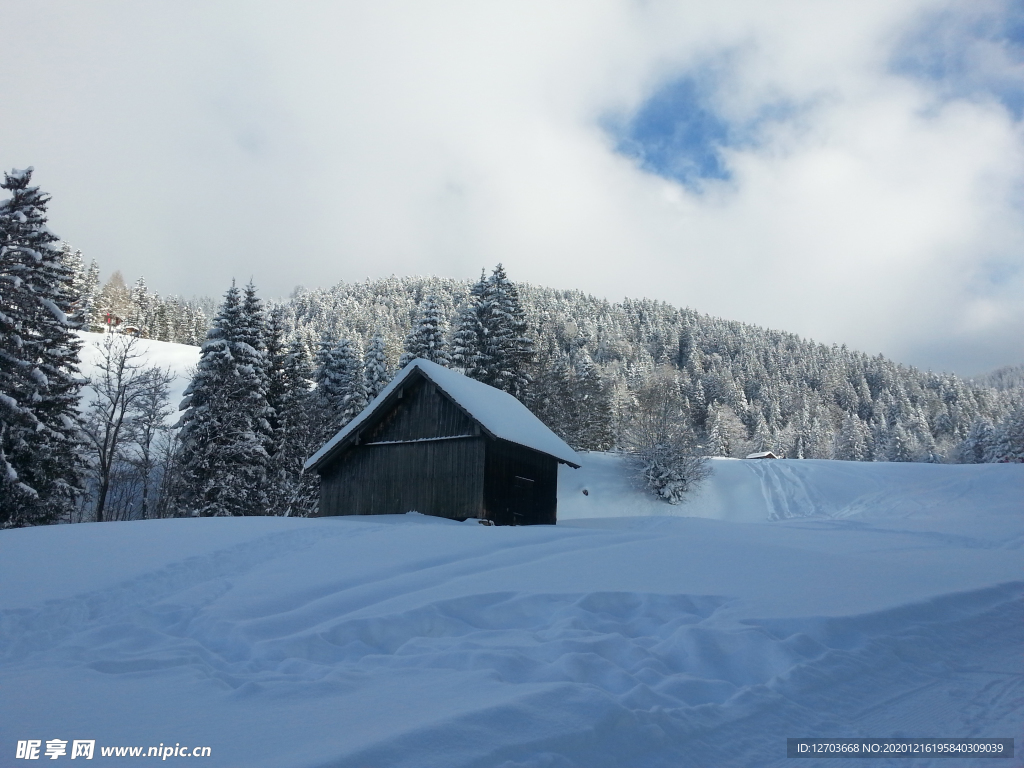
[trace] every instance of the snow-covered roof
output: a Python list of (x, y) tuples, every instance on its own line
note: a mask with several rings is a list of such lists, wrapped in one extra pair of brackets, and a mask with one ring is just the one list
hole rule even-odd
[(416, 371), (420, 371), (487, 431), (493, 436), (546, 454), (575, 467), (581, 466), (581, 460), (575, 451), (549, 429), (522, 403), (510, 394), (470, 378), (458, 372), (418, 357), (400, 371), (395, 377), (367, 407), (311, 457), (305, 462), (304, 470), (314, 468), (338, 446), (355, 433), (407, 378)]
[(779, 457), (771, 451), (764, 451), (748, 454), (745, 459), (775, 459)]

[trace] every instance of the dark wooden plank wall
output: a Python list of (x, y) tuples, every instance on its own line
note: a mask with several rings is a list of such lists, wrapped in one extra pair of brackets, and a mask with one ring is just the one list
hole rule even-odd
[(480, 436), (407, 443), (353, 446), (329, 466), (321, 476), (320, 515), (403, 514), (410, 511), (461, 520), (482, 514), (485, 467), (485, 438)]
[(485, 472), (484, 503), (486, 517), (500, 525), (529, 524), (557, 524), (557, 460), (539, 452), (502, 440), (488, 440)]
[(376, 424), (364, 431), (360, 441), (365, 443), (415, 440), (447, 436), (480, 434), (474, 423), (431, 382), (420, 376), (412, 381), (406, 382), (402, 397), (392, 409)]

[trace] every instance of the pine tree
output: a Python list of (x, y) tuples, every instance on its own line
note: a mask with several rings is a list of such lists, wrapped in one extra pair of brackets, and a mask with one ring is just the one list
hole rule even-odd
[(63, 242), (61, 246), (61, 259), (65, 267), (70, 273), (69, 293), (72, 304), (72, 313), (76, 327), (91, 331), (90, 325), (94, 311), (93, 306), (98, 286), (98, 265), (94, 260), (88, 268), (84, 264), (82, 250), (73, 250), (69, 243)]
[(854, 461), (863, 461), (868, 458), (866, 446), (866, 431), (861, 421), (855, 415), (849, 414), (844, 418), (842, 426), (836, 438), (832, 458), (837, 460)]
[(773, 442), (765, 420), (762, 415), (759, 409), (756, 414), (755, 428), (751, 440), (751, 448), (753, 452), (762, 452), (771, 450)]
[(392, 378), (384, 337), (378, 333), (372, 339), (364, 355), (363, 363), (364, 381), (367, 399), (372, 400), (385, 388)]
[(181, 503), (188, 513), (204, 516), (267, 514), (267, 469), (271, 411), (267, 401), (266, 362), (262, 339), (262, 311), (252, 285), (248, 286), (244, 300), (234, 283), (225, 295), (225, 299), (203, 346), (199, 365), (180, 408), (185, 411), (180, 421), (180, 450), (184, 492)]
[(897, 421), (889, 427), (884, 448), (884, 460), (892, 462), (909, 462), (914, 460), (914, 444), (901, 422)]
[(267, 319), (255, 285), (251, 282), (244, 288), (240, 319), (233, 352), (236, 364), (246, 378), (245, 405), (253, 425), (253, 438), (268, 455), (273, 449), (273, 422), (275, 415), (269, 400), (270, 394), (270, 365), (266, 343)]
[(554, 348), (553, 339), (544, 353), (539, 369), (539, 376), (532, 391), (529, 406), (532, 412), (548, 427), (571, 446), (575, 448), (581, 448), (575, 443), (579, 427), (573, 392), (573, 380), (571, 366), (568, 356), (561, 350)]
[(707, 433), (708, 434), (706, 447), (708, 455), (726, 457), (731, 455), (731, 447), (728, 439), (728, 435), (723, 427), (722, 421), (718, 409), (713, 409), (708, 419), (709, 427)]
[(610, 394), (597, 367), (587, 353), (583, 352), (577, 360), (575, 368), (575, 406), (579, 414), (580, 426), (574, 446), (582, 450), (593, 451), (608, 451), (614, 446), (613, 418)]
[(49, 197), (30, 185), (32, 168), (6, 174), (2, 188), (13, 193), (10, 199), (0, 204), (0, 408), (0, 528), (53, 522), (68, 516), (81, 489), (82, 472), (80, 418), (78, 409), (80, 381), (76, 364), (82, 341), (73, 333), (77, 325), (73, 316), (74, 278), (54, 244), (57, 239), (46, 227)]
[(201, 312), (197, 312), (196, 308), (189, 304), (185, 304), (182, 308), (182, 315), (179, 324), (182, 329), (179, 333), (180, 343), (196, 346), (201, 346), (200, 341), (207, 335), (208, 331), (204, 330), (206, 325), (206, 321)]
[(679, 335), (678, 342), (677, 365), (680, 369), (684, 369), (689, 365), (694, 347), (693, 336), (693, 332), (688, 322), (682, 326)]
[(403, 368), (414, 359), (421, 358), (449, 368), (453, 362), (449, 353), (441, 308), (435, 295), (429, 294), (420, 305), (418, 319), (405, 341), (405, 351), (399, 362), (399, 367)]
[(150, 315), (154, 297), (150, 296), (144, 277), (140, 276), (129, 291), (129, 306), (127, 314), (124, 320), (125, 325), (136, 328), (139, 335), (144, 336), (150, 336)]
[(967, 435), (957, 448), (956, 459), (958, 463), (978, 464), (987, 462), (992, 460), (994, 449), (994, 431), (992, 425), (987, 419), (980, 418), (972, 422)]
[(84, 330), (96, 332), (101, 332), (103, 328), (98, 304), (99, 288), (99, 266), (96, 260), (92, 260), (86, 271), (82, 287), (83, 297), (83, 309), (85, 313), (85, 321)]
[(352, 341), (344, 339), (333, 345), (326, 338), (322, 341), (317, 360), (316, 380), (318, 405), (322, 415), (323, 436), (328, 437), (342, 428), (365, 408), (368, 403), (361, 356)]
[(1024, 463), (1024, 404), (1016, 408), (1000, 421), (992, 436), (992, 460), (1003, 463)]
[(483, 330), (480, 318), (480, 309), (487, 283), (485, 273), (482, 271), (480, 279), (472, 288), (466, 302), (460, 309), (452, 342), (452, 366), (472, 378), (477, 378), (476, 362), (482, 349)]
[(315, 372), (314, 377), (318, 406), (325, 416), (323, 420), (330, 423), (324, 427), (327, 430), (335, 429), (344, 400), (345, 385), (344, 372), (335, 359), (334, 352), (336, 344), (326, 333), (320, 340), (315, 359)]
[(266, 317), (264, 339), (267, 385), (267, 403), (271, 412), (268, 420), (271, 428), (272, 442), (269, 452), (272, 456), (278, 451), (283, 439), (282, 431), (283, 427), (280, 416), (280, 411), (288, 395), (287, 389), (289, 384), (286, 378), (286, 370), (288, 351), (285, 346), (284, 308), (279, 305), (274, 307)]
[(275, 405), (279, 439), (271, 462), (272, 492), (271, 503), (275, 513), (287, 516), (306, 516), (315, 510), (319, 477), (315, 473), (303, 474), (303, 463), (321, 446), (321, 432), (314, 420), (318, 417), (313, 406), (312, 380), (313, 374), (304, 346), (296, 341), (291, 344), (284, 356), (281, 371), (281, 394)]
[(502, 265), (498, 264), (487, 281), (478, 305), (477, 314), (481, 330), (480, 345), (474, 357), (469, 375), (489, 385), (508, 392), (521, 400), (525, 399), (531, 379), (527, 370), (534, 357), (533, 341), (528, 336), (524, 310), (521, 305), (515, 284), (507, 276)]

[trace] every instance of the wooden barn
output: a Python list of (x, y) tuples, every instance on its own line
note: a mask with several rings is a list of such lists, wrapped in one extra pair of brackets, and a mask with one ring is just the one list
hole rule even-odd
[(369, 406), (306, 462), (305, 471), (316, 471), (321, 477), (319, 512), (320, 516), (420, 513), (460, 520), (476, 518), (500, 525), (556, 524), (558, 464), (580, 467), (577, 454), (513, 396), (429, 361), (418, 358), (405, 367)]

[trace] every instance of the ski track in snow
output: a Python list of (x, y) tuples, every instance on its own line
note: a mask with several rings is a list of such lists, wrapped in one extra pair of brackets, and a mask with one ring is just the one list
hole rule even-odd
[[(919, 503), (919, 470), (878, 469), (857, 505), (820, 478), (847, 469), (824, 462), (731, 463), (728, 470), (764, 495), (756, 524), (685, 518), (580, 519), (551, 527), (491, 528), (412, 515), (386, 518), (178, 520), (102, 524), (87, 530), (107, 543), (101, 563), (65, 558), (68, 528), (0, 531), (0, 583), (17, 591), (15, 576), (33, 582), (38, 599), (30, 608), (0, 594), (0, 756), (12, 757), (16, 738), (95, 738), (99, 744), (209, 744), (212, 766), (487, 766), (783, 766), (790, 736), (987, 736), (1024, 738), (1024, 582), (1021, 578), (1022, 507), (1002, 504), (1024, 488), (1024, 467), (933, 474), (927, 483), (950, 502), (930, 515)], [(119, 582), (101, 571), (155, 540), (176, 543), (147, 569), (126, 557)], [(871, 760), (872, 766), (958, 766), (978, 764), (956, 759)], [(219, 542), (195, 555), (181, 542), (208, 537)], [(7, 547), (19, 550), (17, 575), (4, 570)]]

